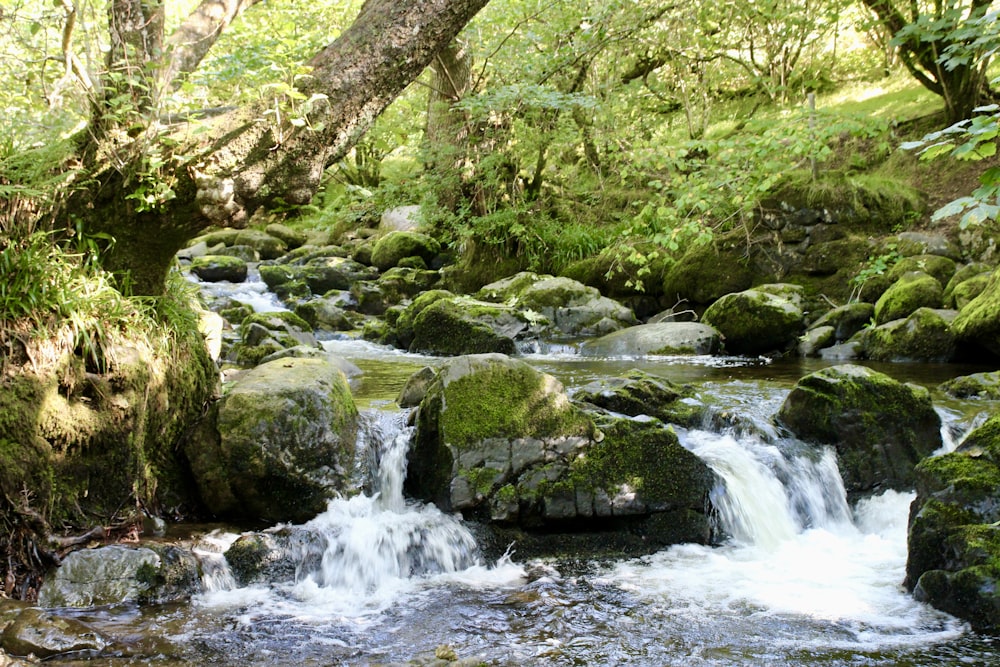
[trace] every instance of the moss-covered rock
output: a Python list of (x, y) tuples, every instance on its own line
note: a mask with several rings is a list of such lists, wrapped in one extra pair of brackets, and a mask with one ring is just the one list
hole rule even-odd
[(596, 289), (569, 278), (523, 272), (512, 277), (484, 286), (477, 295), (481, 299), (504, 303), (522, 311), (528, 319), (535, 313), (539, 313), (555, 326), (553, 333), (571, 335), (601, 335), (638, 323), (634, 313), (628, 308), (615, 301), (602, 296)]
[(219, 243), (223, 243), (227, 246), (242, 245), (247, 245), (256, 249), (262, 259), (271, 260), (282, 256), (289, 249), (285, 242), (263, 231), (252, 229), (224, 229), (208, 233), (198, 238), (194, 241), (204, 241), (210, 247)]
[(899, 382), (886, 375), (862, 366), (840, 365), (824, 369), (803, 377), (788, 395), (778, 414), (778, 421), (803, 440), (836, 447), (842, 476), (848, 491), (863, 492), (879, 488), (910, 489), (915, 481), (913, 469), (916, 464), (941, 446), (940, 420), (932, 405), (929, 392), (924, 388)]
[(408, 349), (413, 339), (413, 323), (417, 316), (427, 307), (439, 300), (447, 298), (453, 298), (457, 296), (448, 290), (438, 289), (432, 289), (419, 295), (399, 313), (392, 325), (394, 333), (400, 347)]
[(265, 357), (275, 352), (300, 345), (317, 345), (309, 325), (306, 321), (291, 311), (277, 311), (264, 313), (251, 313), (241, 323), (239, 331), (241, 340), (233, 349), (234, 360), (241, 365), (250, 366), (257, 364)]
[(289, 250), (296, 249), (306, 244), (308, 240), (308, 236), (305, 232), (293, 229), (283, 224), (277, 223), (271, 223), (266, 226), (264, 231), (269, 235), (282, 241)]
[(573, 262), (563, 268), (559, 274), (595, 288), (608, 297), (619, 299), (640, 296), (654, 299), (661, 296), (666, 272), (673, 262), (662, 249), (649, 242), (632, 241), (606, 248), (596, 255)]
[(956, 272), (957, 266), (956, 262), (950, 258), (938, 255), (923, 254), (901, 258), (889, 271), (888, 276), (891, 280), (896, 281), (907, 273), (915, 271), (923, 272), (932, 276), (942, 285), (947, 285)]
[(795, 343), (804, 326), (802, 310), (789, 301), (764, 291), (753, 289), (726, 295), (714, 303), (705, 311), (702, 321), (718, 330), (723, 337), (725, 349), (730, 353), (751, 355), (784, 350)]
[(988, 277), (992, 272), (992, 267), (986, 264), (977, 262), (973, 262), (968, 264), (960, 266), (945, 285), (943, 299), (946, 306), (950, 307), (954, 307), (953, 293), (956, 287), (963, 282), (977, 276), (984, 274)]
[(700, 355), (717, 353), (721, 347), (721, 338), (719, 332), (707, 324), (691, 322), (662, 322), (634, 326), (585, 342), (581, 347), (581, 354), (589, 356), (636, 356), (659, 355)]
[(463, 297), (453, 297), (435, 300), (424, 308), (413, 318), (413, 337), (409, 347), (409, 351), (448, 356), (495, 352), (512, 355), (515, 350), (515, 338), (528, 331), (531, 323), (521, 312), (508, 306), (480, 301)]
[(926, 459), (917, 466), (917, 496), (911, 507), (905, 584), (917, 598), (970, 622), (976, 630), (995, 631), (1000, 628), (1000, 527), (997, 523), (1000, 519), (1000, 417), (994, 416), (970, 434), (955, 452)]
[(989, 281), (981, 293), (961, 309), (953, 324), (953, 328), (960, 345), (973, 345), (984, 349), (996, 356), (1000, 356), (1000, 268), (993, 272)]
[(559, 382), (522, 362), (499, 355), (477, 355), (457, 358), (445, 364), (428, 388), (419, 408), (416, 434), (408, 459), (407, 490), (413, 495), (496, 526), (517, 526), (540, 533), (592, 530), (625, 529), (639, 533), (647, 551), (681, 541), (708, 542), (712, 530), (706, 513), (708, 494), (716, 480), (706, 465), (678, 443), (676, 435), (660, 422), (611, 418), (600, 432), (591, 417), (571, 402)]
[(687, 426), (692, 426), (699, 422), (703, 411), (703, 406), (693, 399), (694, 393), (691, 387), (677, 385), (669, 381), (638, 370), (632, 370), (623, 377), (609, 378), (585, 385), (574, 393), (574, 399), (610, 411), (631, 416), (649, 415), (664, 422)]
[(667, 272), (663, 281), (662, 291), (667, 300), (679, 301), (683, 300), (696, 304), (709, 304), (723, 295), (748, 289), (754, 283), (754, 272), (748, 264), (744, 256), (745, 248), (741, 249), (732, 241), (707, 244), (693, 244)]
[(942, 235), (919, 232), (904, 232), (899, 234), (892, 240), (900, 254), (904, 257), (927, 255), (935, 255), (945, 257), (957, 262), (961, 259), (963, 253), (960, 248)]
[(903, 361), (946, 362), (953, 359), (956, 349), (956, 340), (950, 326), (957, 315), (957, 311), (919, 308), (906, 318), (891, 321), (883, 325), (866, 330), (863, 339), (865, 354), (869, 359), (880, 361)]
[(934, 309), (941, 308), (943, 293), (941, 283), (927, 273), (916, 271), (903, 274), (876, 302), (873, 317), (875, 323), (880, 325), (897, 319), (906, 318), (919, 308), (924, 307)]
[(874, 304), (862, 302), (855, 302), (834, 308), (825, 313), (810, 325), (809, 329), (816, 329), (821, 327), (830, 326), (834, 328), (834, 338), (838, 343), (848, 340), (870, 323), (874, 312)]
[(290, 358), (265, 363), (242, 375), (227, 392), (219, 407), (217, 421), (217, 437), (191, 443), (185, 450), (196, 478), (201, 496), (207, 507), (217, 516), (270, 522), (307, 520), (324, 509), (328, 500), (346, 489), (352, 467), (358, 415), (346, 378), (337, 365), (324, 358)]
[(238, 584), (242, 586), (257, 584), (270, 585), (295, 582), (299, 570), (314, 571), (319, 569), (327, 543), (321, 534), (296, 526), (284, 525), (264, 531), (241, 535), (227, 550), (224, 555)]
[(203, 281), (210, 282), (226, 281), (235, 282), (242, 282), (246, 279), (248, 270), (246, 261), (238, 257), (221, 255), (205, 255), (192, 260), (190, 271)]
[(332, 331), (346, 331), (354, 328), (353, 323), (347, 315), (346, 311), (340, 307), (341, 300), (336, 297), (331, 298), (320, 297), (297, 305), (294, 310), (295, 314), (303, 319), (313, 330)]
[(441, 249), (440, 243), (432, 237), (425, 234), (413, 231), (391, 231), (378, 239), (374, 245), (371, 257), (372, 264), (381, 271), (385, 271), (398, 265), (401, 260), (408, 257), (416, 256), (422, 258), (428, 265), (440, 253)]
[[(44, 660), (66, 655), (94, 653), (100, 652), (112, 644), (112, 639), (95, 630), (92, 626), (76, 618), (35, 608), (29, 608), (21, 611), (15, 618), (0, 634), (0, 664), (8, 664), (14, 667), (30, 664), (36, 664), (36, 660)], [(18, 661), (7, 663), (5, 653), (17, 656), (34, 656), (31, 663)]]
[(996, 371), (975, 374), (954, 378), (941, 384), (940, 389), (949, 395), (958, 398), (977, 398), (993, 400), (1000, 400), (1000, 371)]
[(797, 348), (799, 356), (806, 357), (810, 357), (817, 356), (821, 349), (827, 348), (836, 343), (835, 328), (832, 326), (825, 326), (813, 327), (800, 337)]
[(991, 273), (983, 273), (972, 277), (955, 285), (951, 292), (945, 300), (945, 304), (956, 309), (960, 310), (964, 308), (974, 299), (983, 293), (989, 284), (991, 277)]

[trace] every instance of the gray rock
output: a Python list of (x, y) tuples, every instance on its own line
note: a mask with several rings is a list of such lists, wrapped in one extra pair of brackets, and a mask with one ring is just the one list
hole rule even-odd
[(663, 322), (654, 324), (637, 325), (585, 342), (581, 347), (581, 354), (592, 356), (636, 356), (659, 355), (691, 355), (714, 354), (720, 350), (720, 336), (717, 330), (706, 324), (691, 322)]
[(798, 437), (807, 441), (835, 447), (847, 491), (862, 492), (881, 488), (910, 489), (914, 482), (914, 466), (941, 446), (940, 419), (932, 406), (929, 392), (922, 387), (898, 382), (883, 374), (865, 367), (853, 365), (838, 365), (804, 376), (788, 395), (778, 414), (778, 420)]
[(71, 653), (100, 652), (112, 643), (109, 639), (85, 623), (72, 617), (59, 616), (37, 608), (30, 608), (22, 611), (0, 634), (0, 645), (5, 652), (17, 656), (32, 656), (44, 660)]

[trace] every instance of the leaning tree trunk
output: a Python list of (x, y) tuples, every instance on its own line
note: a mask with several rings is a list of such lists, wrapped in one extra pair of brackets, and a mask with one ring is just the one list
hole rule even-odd
[(242, 109), (216, 119), (210, 139), (198, 141), (179, 135), (165, 142), (164, 137), (147, 130), (126, 146), (93, 149), (90, 155), (116, 158), (97, 172), (86, 198), (77, 201), (72, 214), (86, 217), (90, 231), (108, 233), (116, 240), (104, 257), (106, 267), (119, 274), (129, 274), (134, 294), (161, 294), (175, 251), (204, 228), (215, 224), (244, 225), (258, 208), (277, 202), (294, 205), (307, 204), (318, 188), (325, 168), (343, 157), (377, 117), (456, 35), (489, 0), (367, 0), (353, 24), (340, 38), (320, 51), (309, 63), (312, 76), (299, 88), (311, 100), (307, 108), (299, 107), (297, 118), (267, 116), (262, 108)]

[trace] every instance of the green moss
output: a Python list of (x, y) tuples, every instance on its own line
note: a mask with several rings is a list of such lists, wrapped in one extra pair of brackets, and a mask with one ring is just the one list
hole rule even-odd
[(452, 299), (439, 299), (424, 308), (413, 320), (413, 338), (409, 347), (410, 351), (450, 356), (496, 352), (504, 354), (512, 354), (516, 351), (513, 339), (499, 333), (485, 321), (517, 320), (521, 317), (512, 309), (495, 304)]
[(926, 273), (932, 276), (942, 285), (947, 285), (956, 271), (956, 264), (954, 260), (940, 255), (928, 255), (925, 254), (901, 258), (888, 273), (888, 277), (893, 281), (897, 280), (908, 272), (917, 271)]
[(995, 354), (1000, 354), (1000, 269), (997, 269), (991, 276), (983, 291), (963, 308), (953, 324), (953, 329), (960, 341), (976, 343), (985, 347)]
[(382, 272), (398, 265), (401, 260), (408, 257), (415, 256), (422, 258), (428, 264), (441, 250), (440, 243), (435, 239), (425, 234), (409, 231), (393, 231), (380, 238), (373, 247), (371, 259), (373, 264)]
[(933, 308), (940, 308), (942, 304), (943, 291), (940, 283), (934, 277), (922, 272), (910, 272), (902, 275), (875, 303), (874, 320), (877, 324), (884, 324), (890, 321), (908, 316), (921, 307)]
[(707, 304), (727, 294), (747, 289), (754, 283), (754, 271), (748, 266), (745, 256), (746, 247), (734, 239), (725, 238), (709, 244), (694, 244), (684, 254), (666, 273), (663, 280), (662, 292), (668, 300), (687, 300), (696, 304)]
[(919, 308), (904, 320), (895, 320), (866, 331), (864, 337), (864, 347), (868, 358), (877, 361), (906, 361), (947, 362), (953, 358), (956, 346), (955, 338), (950, 326), (950, 322), (937, 311), (927, 308)]
[(440, 430), (446, 443), (461, 449), (489, 438), (548, 438), (590, 434), (594, 428), (591, 420), (571, 404), (557, 381), (550, 376), (539, 373), (526, 364), (513, 366), (502, 364), (495, 364), (450, 382), (444, 389), (444, 408)]
[(785, 299), (758, 290), (749, 290), (724, 296), (711, 305), (702, 316), (702, 322), (714, 327), (724, 336), (726, 350), (734, 354), (755, 354), (784, 349), (796, 340), (803, 327), (803, 315), (801, 310)]

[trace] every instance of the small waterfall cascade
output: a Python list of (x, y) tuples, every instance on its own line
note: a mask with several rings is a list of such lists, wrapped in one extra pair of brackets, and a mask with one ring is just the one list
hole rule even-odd
[(723, 482), (713, 491), (711, 500), (718, 513), (722, 530), (740, 545), (774, 549), (806, 529), (818, 527), (833, 529), (851, 525), (851, 514), (833, 450), (810, 451), (794, 440), (778, 438), (771, 441), (753, 433), (715, 432), (697, 430), (681, 434), (681, 441), (713, 469)]
[[(284, 555), (295, 560), (296, 575), (292, 587), (292, 596), (304, 602), (326, 603), (335, 600), (342, 613), (385, 608), (399, 591), (413, 587), (421, 578), (458, 573), (481, 565), (475, 539), (457, 517), (443, 513), (435, 507), (406, 500), (403, 495), (407, 453), (413, 429), (404, 426), (404, 414), (376, 410), (362, 411), (362, 427), (359, 431), (357, 473), (366, 493), (330, 501), (326, 511), (301, 526), (291, 527), (295, 534), (295, 546)], [(203, 571), (203, 586), (208, 592), (233, 591), (237, 586), (222, 554), (239, 536), (229, 534), (211, 533), (201, 539), (198, 552)]]
[(350, 591), (359, 594), (371, 593), (388, 584), (415, 577), (456, 572), (478, 564), (478, 550), (473, 536), (456, 517), (444, 514), (434, 506), (408, 502), (403, 496), (406, 460), (411, 431), (400, 424), (402, 416), (374, 411), (366, 414), (368, 419), (377, 421), (364, 430), (369, 442), (359, 443), (370, 468), (371, 494), (331, 501), (326, 511), (302, 527), (322, 536), (326, 546), (318, 568), (305, 574), (304, 585)]

